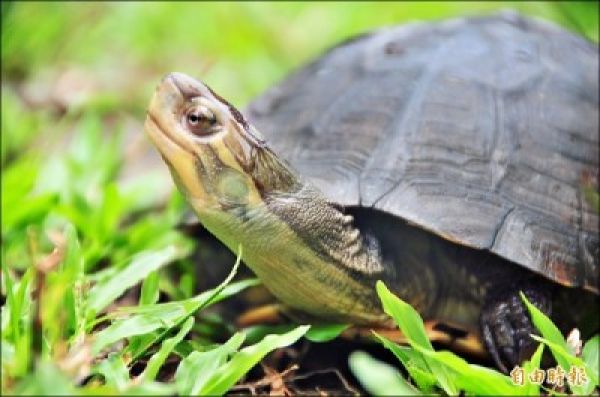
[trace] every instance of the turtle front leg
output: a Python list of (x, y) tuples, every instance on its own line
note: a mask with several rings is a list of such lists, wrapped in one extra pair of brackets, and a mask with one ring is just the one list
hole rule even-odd
[(523, 291), (528, 300), (547, 315), (551, 313), (551, 292), (541, 287), (528, 284), (517, 288), (511, 287), (511, 289), (488, 299), (481, 313), (480, 322), (483, 341), (498, 368), (507, 373), (514, 367), (530, 357), (538, 344), (529, 335), (537, 333), (530, 319), (528, 311), (520, 297), (519, 291)]

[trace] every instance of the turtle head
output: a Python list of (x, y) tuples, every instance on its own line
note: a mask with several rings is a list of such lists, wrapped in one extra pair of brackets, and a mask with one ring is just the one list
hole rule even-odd
[(171, 73), (163, 78), (155, 92), (148, 110), (145, 129), (169, 167), (175, 183), (194, 209), (204, 227), (235, 252), (243, 246), (243, 259), (279, 299), (295, 308), (342, 322), (350, 317), (369, 322), (380, 318), (379, 302), (371, 284), (347, 277), (344, 266), (370, 274), (381, 269), (378, 260), (351, 224), (351, 220), (310, 184), (302, 181), (292, 169), (272, 152), (255, 128), (246, 121), (240, 112), (202, 83), (180, 73)]
[(164, 77), (158, 86), (149, 107), (145, 124), (145, 129), (169, 167), (178, 187), (196, 210), (229, 208), (262, 203), (265, 195), (275, 189), (285, 189), (293, 185), (290, 171), (268, 148), (259, 132), (245, 120), (244, 116), (233, 106), (201, 82), (181, 73), (170, 73)]

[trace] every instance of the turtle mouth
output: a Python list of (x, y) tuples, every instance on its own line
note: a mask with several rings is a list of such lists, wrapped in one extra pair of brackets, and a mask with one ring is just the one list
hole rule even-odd
[(178, 122), (175, 117), (177, 110), (185, 100), (185, 96), (172, 73), (165, 76), (157, 87), (147, 112), (144, 128), (145, 130), (161, 153), (165, 155), (176, 154), (167, 152), (179, 152), (183, 150), (194, 156), (193, 150), (183, 137), (177, 135)]
[[(168, 120), (166, 121), (158, 115), (151, 109), (147, 114), (144, 126), (144, 130), (150, 138), (163, 160), (167, 165), (173, 176), (175, 183), (181, 192), (191, 200), (199, 203), (197, 207), (203, 207), (205, 203), (210, 203), (209, 197), (206, 192), (204, 185), (196, 167), (198, 156), (191, 147), (182, 142), (182, 138), (176, 136), (173, 131), (168, 128)], [(161, 112), (161, 107), (157, 109)]]
[(166, 156), (175, 155), (183, 150), (191, 155), (195, 155), (191, 150), (187, 149), (185, 144), (178, 139), (169, 132), (168, 128), (164, 128), (161, 124), (160, 120), (150, 112), (148, 112), (145, 123), (144, 128), (147, 133), (161, 153)]

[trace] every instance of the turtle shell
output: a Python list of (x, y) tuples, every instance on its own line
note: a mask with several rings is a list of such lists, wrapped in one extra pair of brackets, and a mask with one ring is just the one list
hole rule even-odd
[(417, 23), (387, 28), (352, 39), (332, 49), (257, 98), (247, 109), (248, 117), (266, 137), (276, 152), (322, 191), (332, 201), (345, 206), (371, 207), (404, 219), (456, 243), (492, 252), (561, 284), (598, 291), (599, 216), (585, 193), (598, 192), (599, 152), (598, 74), (599, 58), (597, 45), (551, 24), (509, 13), (484, 17), (450, 20), (437, 23)]

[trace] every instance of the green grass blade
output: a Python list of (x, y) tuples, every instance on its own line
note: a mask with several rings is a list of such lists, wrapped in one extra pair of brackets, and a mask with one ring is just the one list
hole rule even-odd
[(135, 335), (127, 338), (128, 343), (123, 355), (127, 355), (130, 357), (134, 357), (144, 349), (150, 343), (158, 336), (158, 331), (153, 331), (140, 335)]
[(197, 296), (189, 300), (159, 304), (133, 307), (123, 311), (124, 313), (131, 312), (135, 313), (132, 317), (122, 320), (117, 320), (109, 326), (96, 334), (96, 338), (93, 349), (94, 354), (96, 354), (105, 347), (121, 339), (136, 335), (146, 334), (159, 329), (171, 328), (194, 312), (199, 306), (206, 307), (208, 301), (212, 298), (212, 304), (238, 293), (244, 289), (258, 284), (257, 279), (250, 279), (230, 284), (222, 290), (216, 298), (213, 297), (213, 290), (206, 291)]
[[(582, 353), (582, 359), (585, 364), (586, 373), (589, 374), (599, 374), (599, 365), (600, 357), (599, 359), (600, 349), (600, 335), (597, 334), (587, 341), (583, 348)], [(598, 381), (600, 377), (596, 376), (596, 383), (592, 379), (584, 388), (584, 394), (591, 394), (595, 387), (600, 387)], [(588, 374), (588, 378), (592, 378), (589, 376)]]
[[(177, 321), (178, 325), (184, 321), (185, 321), (188, 316), (191, 316), (198, 311), (214, 303), (219, 300), (219, 296), (232, 280), (236, 273), (241, 262), (242, 252), (242, 246), (240, 245), (237, 259), (232, 269), (226, 279), (209, 294), (207, 300), (196, 301), (192, 298), (193, 305), (186, 305), (187, 307), (186, 314)], [(141, 348), (133, 358), (134, 362), (145, 352), (143, 351), (164, 338), (169, 331), (167, 328), (146, 346)]]
[(174, 325), (175, 321), (168, 319), (167, 315), (177, 318), (183, 314), (183, 312), (178, 313), (163, 313), (162, 318), (156, 318), (149, 316), (137, 316), (124, 320), (115, 322), (108, 327), (97, 333), (92, 351), (94, 355), (98, 354), (103, 348), (119, 340), (136, 335), (140, 335), (149, 333), (157, 329)]
[(98, 333), (93, 349), (96, 353), (106, 346), (128, 336), (146, 334), (155, 330), (164, 329), (164, 331), (151, 340), (144, 346), (137, 346), (134, 361), (150, 346), (164, 338), (169, 329), (184, 321), (188, 317), (197, 311), (258, 283), (256, 279), (245, 280), (229, 285), (228, 284), (234, 276), (240, 263), (241, 255), (241, 246), (240, 253), (228, 277), (216, 288), (204, 292), (195, 297), (181, 301), (162, 304), (136, 306), (120, 310), (121, 313), (133, 313), (138, 314), (128, 319), (117, 321)]
[(2, 338), (8, 337), (13, 341), (16, 336), (18, 335), (19, 331), (17, 319), (19, 318), (17, 311), (15, 309), (16, 304), (15, 299), (14, 284), (13, 279), (8, 270), (8, 266), (3, 259), (1, 266), (3, 280), (5, 284), (6, 294), (6, 304), (2, 307), (3, 311), (2, 324)]
[[(575, 356), (561, 346), (536, 335), (532, 335), (532, 338), (547, 345), (549, 347), (560, 366), (567, 372), (570, 370), (571, 366), (582, 368), (586, 368), (584, 361), (578, 357)], [(584, 386), (570, 385), (571, 389), (575, 394), (580, 395), (585, 394), (585, 390), (589, 387), (589, 384)], [(590, 383), (597, 385), (599, 380), (598, 372), (590, 373), (586, 370), (587, 375)]]
[(139, 305), (146, 305), (153, 304), (157, 302), (159, 297), (159, 282), (160, 280), (158, 271), (153, 271), (143, 281), (141, 290), (140, 297)]
[(185, 336), (189, 333), (194, 323), (194, 317), (189, 317), (183, 325), (178, 333), (174, 337), (164, 340), (159, 351), (150, 358), (144, 371), (141, 376), (143, 380), (150, 381), (155, 380), (157, 374), (169, 355), (178, 343), (182, 341)]
[(305, 337), (310, 341), (319, 343), (322, 342), (326, 342), (334, 339), (340, 335), (350, 325), (344, 324), (321, 324), (317, 325), (313, 325), (306, 334)]
[(420, 390), (426, 393), (429, 393), (433, 391), (437, 381), (434, 375), (432, 374), (423, 357), (420, 353), (409, 347), (403, 347), (398, 345), (386, 338), (374, 332), (373, 332), (376, 337), (388, 350), (390, 350), (403, 365)]
[(11, 394), (17, 395), (42, 396), (75, 395), (76, 391), (72, 384), (71, 380), (64, 374), (57, 367), (54, 363), (47, 361), (40, 361), (36, 367), (35, 371), (24, 378), (15, 387)]
[[(544, 349), (544, 344), (540, 343), (530, 360), (523, 363), (524, 374), (530, 374), (536, 370), (540, 370), (541, 359)], [(528, 376), (525, 376), (525, 381), (526, 383), (524, 387), (523, 394), (527, 396), (540, 396), (540, 384), (534, 383), (529, 380)]]
[(114, 387), (120, 392), (124, 391), (130, 386), (131, 381), (128, 369), (122, 358), (118, 354), (113, 354), (95, 366), (92, 372), (102, 375), (106, 384), (106, 385)]
[(64, 274), (64, 288), (67, 288), (64, 309), (67, 314), (67, 324), (71, 333), (71, 341), (76, 341), (81, 339), (85, 333), (85, 329), (84, 298), (82, 290), (82, 286), (84, 278), (84, 262), (82, 250), (75, 228), (70, 222), (65, 227), (64, 232), (66, 243), (66, 250), (64, 258), (61, 264), (61, 270)]
[(236, 333), (224, 344), (214, 349), (204, 352), (194, 351), (181, 361), (175, 374), (175, 382), (179, 395), (198, 395), (199, 392), (212, 377), (219, 367), (221, 367), (233, 353), (238, 350), (245, 338), (244, 333)]
[[(521, 292), (521, 297), (528, 309), (534, 324), (543, 337), (542, 338), (532, 334), (532, 338), (546, 344), (550, 349), (557, 362), (565, 371), (569, 370), (572, 365), (580, 368), (585, 368), (584, 361), (575, 356), (572, 350), (568, 345), (564, 337), (560, 331), (548, 317), (536, 307), (528, 301), (525, 295)], [(589, 384), (584, 386), (570, 385), (572, 391), (577, 394), (587, 394), (588, 388), (594, 389)], [(588, 373), (589, 380), (593, 385), (597, 385), (599, 377), (597, 372)]]
[(127, 315), (144, 314), (156, 316), (160, 317), (165, 312), (182, 309), (189, 310), (195, 307), (199, 304), (204, 305), (203, 307), (209, 306), (238, 293), (247, 288), (261, 284), (258, 279), (247, 279), (235, 282), (228, 285), (215, 295), (216, 288), (202, 292), (194, 297), (188, 299), (150, 305), (122, 307), (118, 308), (115, 312), (104, 318), (108, 318), (121, 317)]
[(6, 204), (6, 206), (9, 210), (3, 208), (2, 212), (3, 216), (2, 223), (2, 233), (4, 235), (16, 228), (39, 221), (57, 204), (58, 200), (57, 196), (53, 194), (45, 194), (33, 197), (26, 200), (20, 200), (16, 205)]
[(365, 352), (359, 351), (354, 351), (349, 358), (349, 366), (352, 372), (357, 378), (363, 387), (370, 393), (374, 395), (389, 395), (393, 396), (404, 395), (421, 395), (422, 393), (407, 382), (395, 368), (385, 363), (375, 359)]
[(81, 246), (78, 238), (76, 229), (71, 223), (67, 223), (64, 228), (64, 234), (66, 242), (66, 249), (63, 260), (61, 263), (61, 270), (70, 274), (73, 279), (76, 279), (84, 275), (84, 266)]
[(532, 338), (537, 341), (543, 343), (549, 347), (551, 351), (555, 352), (560, 359), (564, 364), (558, 363), (564, 368), (568, 368), (572, 365), (581, 366), (585, 366), (584, 362), (580, 358), (573, 355), (563, 347), (545, 338), (541, 337), (537, 335), (531, 335)]
[(150, 250), (137, 254), (130, 264), (105, 283), (95, 285), (90, 291), (87, 299), (88, 307), (93, 313), (97, 313), (123, 294), (127, 290), (146, 278), (148, 274), (171, 262), (181, 255), (174, 246), (169, 246), (160, 251)]
[(18, 283), (15, 284), (3, 262), (4, 275), (7, 285), (7, 305), (10, 309), (9, 318), (9, 323), (3, 336), (12, 342), (15, 351), (14, 360), (11, 364), (10, 369), (11, 375), (18, 377), (26, 374), (32, 358), (31, 332), (31, 324), (32, 318), (31, 308), (32, 304), (29, 298), (34, 272), (34, 267), (29, 267)]
[[(393, 318), (413, 348), (420, 347), (419, 351), (422, 350), (433, 351), (433, 348), (427, 336), (422, 318), (414, 308), (391, 293), (384, 284), (379, 280), (376, 284), (377, 292), (381, 300), (385, 312)], [(441, 388), (448, 394), (454, 395), (459, 392), (453, 383), (446, 368), (441, 366), (425, 357), (424, 359), (430, 371), (436, 378)]]
[(564, 368), (568, 368), (569, 364), (563, 354), (559, 354), (556, 350), (556, 347), (559, 347), (566, 353), (571, 351), (567, 344), (565, 339), (559, 329), (554, 324), (545, 314), (532, 304), (529, 301), (524, 294), (520, 291), (521, 298), (529, 311), (533, 323), (538, 330), (545, 339), (552, 343), (555, 347), (549, 346), (557, 362)]
[(199, 390), (199, 395), (223, 395), (243, 376), (267, 354), (273, 350), (291, 345), (295, 342), (307, 332), (310, 326), (300, 326), (293, 330), (285, 334), (279, 335), (268, 335), (259, 343), (244, 348), (235, 354), (231, 360), (219, 368), (211, 379)]
[(384, 308), (385, 312), (393, 318), (404, 334), (411, 342), (425, 349), (434, 350), (427, 336), (425, 328), (422, 319), (416, 310), (390, 292), (383, 282), (378, 281), (376, 285), (377, 292)]
[(248, 327), (242, 330), (246, 336), (246, 343), (251, 344), (257, 343), (264, 338), (267, 334), (280, 334), (288, 332), (295, 328), (294, 324), (288, 323), (290, 324), (261, 324)]
[(468, 363), (463, 359), (450, 352), (445, 351), (435, 352), (416, 346), (415, 349), (420, 352), (427, 358), (429, 362), (433, 361), (447, 369), (447, 375), (458, 390), (463, 390), (469, 394), (480, 395), (523, 395), (523, 388), (513, 385), (510, 378), (492, 369)]

